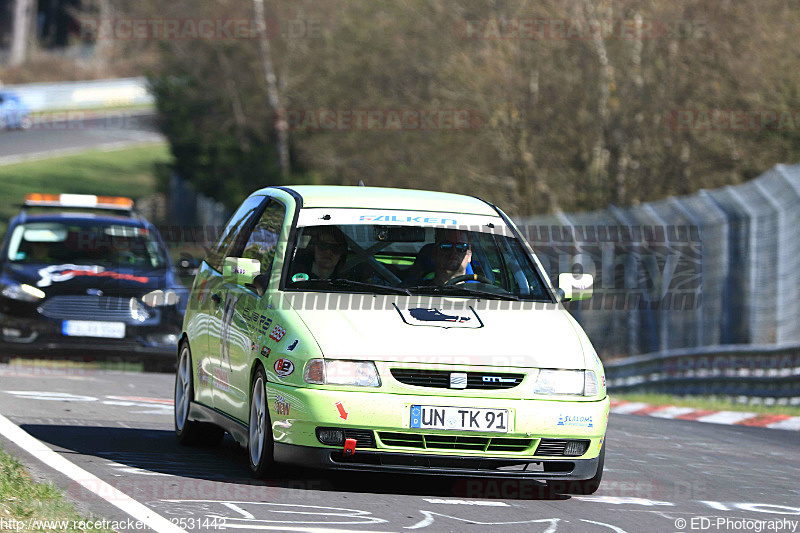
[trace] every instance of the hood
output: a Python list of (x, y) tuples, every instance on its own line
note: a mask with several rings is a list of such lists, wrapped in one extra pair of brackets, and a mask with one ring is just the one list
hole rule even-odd
[[(293, 306), (318, 343), (324, 357), (360, 360), (532, 368), (584, 369), (585, 363), (579, 334), (570, 322), (567, 311), (553, 304), (481, 301), (445, 298), (399, 298), (387, 297), (378, 309), (311, 309), (316, 306)], [(372, 300), (372, 296), (365, 295), (361, 302)]]
[(24, 283), (41, 289), (49, 296), (60, 295), (95, 294), (99, 291), (105, 295), (124, 296), (139, 296), (156, 289), (164, 289), (166, 282), (166, 270), (137, 269), (68, 264), (57, 265), (35, 264), (6, 264), (3, 269), (3, 277), (19, 283)]

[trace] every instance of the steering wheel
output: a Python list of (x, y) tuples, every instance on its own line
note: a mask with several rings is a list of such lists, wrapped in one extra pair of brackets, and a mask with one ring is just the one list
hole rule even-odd
[(481, 275), (475, 274), (466, 274), (464, 275), (456, 276), (445, 282), (445, 286), (453, 285), (470, 281), (477, 281), (484, 284), (493, 285), (492, 281), (486, 277)]

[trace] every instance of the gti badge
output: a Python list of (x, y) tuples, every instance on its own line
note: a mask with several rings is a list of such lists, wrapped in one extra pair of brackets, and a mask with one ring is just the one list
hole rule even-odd
[(516, 383), (516, 378), (505, 378), (497, 376), (482, 376), (482, 381), (485, 383)]

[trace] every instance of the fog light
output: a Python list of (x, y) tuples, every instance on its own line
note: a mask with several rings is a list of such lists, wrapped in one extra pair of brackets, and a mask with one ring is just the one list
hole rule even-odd
[(589, 441), (577, 440), (573, 440), (568, 442), (564, 450), (564, 456), (580, 456), (584, 454), (588, 448)]
[(179, 338), (178, 334), (154, 334), (146, 336), (149, 344), (154, 345), (177, 345)]
[(22, 333), (21, 331), (17, 329), (7, 328), (3, 328), (2, 332), (4, 337), (16, 338), (21, 337)]
[(344, 443), (344, 433), (342, 429), (328, 428), (317, 428), (317, 437), (320, 442), (327, 445), (340, 446)]

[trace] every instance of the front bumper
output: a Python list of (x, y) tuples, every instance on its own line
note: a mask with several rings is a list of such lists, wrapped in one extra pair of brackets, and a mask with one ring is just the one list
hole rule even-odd
[[(362, 392), (290, 387), (269, 382), (267, 390), (275, 445), (276, 460), (293, 464), (345, 470), (386, 471), (403, 471), (419, 473), (523, 477), (570, 480), (589, 479), (594, 475), (606, 428), (610, 403), (608, 397), (598, 401), (567, 401), (494, 398), (483, 395), (448, 396)], [(507, 433), (421, 429), (410, 427), (410, 409), (411, 405), (422, 405), (509, 409), (511, 423)], [(346, 439), (349, 432), (359, 436), (354, 456), (345, 457), (341, 446), (329, 446), (319, 442), (316, 429), (320, 427), (344, 429)], [(584, 454), (575, 457), (541, 452), (549, 446), (539, 446), (552, 440), (589, 442)], [(574, 419), (584, 421), (582, 426), (571, 424)]]
[(353, 470), (369, 472), (390, 472), (431, 475), (450, 475), (499, 478), (528, 478), (544, 480), (584, 480), (592, 478), (597, 471), (599, 457), (588, 459), (565, 458), (560, 460), (465, 457), (450, 455), (432, 455), (416, 453), (395, 453), (375, 450), (363, 451), (359, 450), (353, 456), (345, 457), (341, 450), (329, 448), (319, 448), (275, 443), (274, 454), (276, 462), (303, 467), (339, 470)]
[[(31, 353), (58, 350), (79, 350), (160, 355), (174, 359), (180, 334), (180, 326), (179, 317), (166, 314), (157, 323), (139, 326), (126, 324), (124, 338), (117, 338), (70, 336), (63, 334), (62, 321), (43, 317), (17, 317), (0, 313), (0, 352)], [(102, 316), (96, 320), (102, 321)]]

